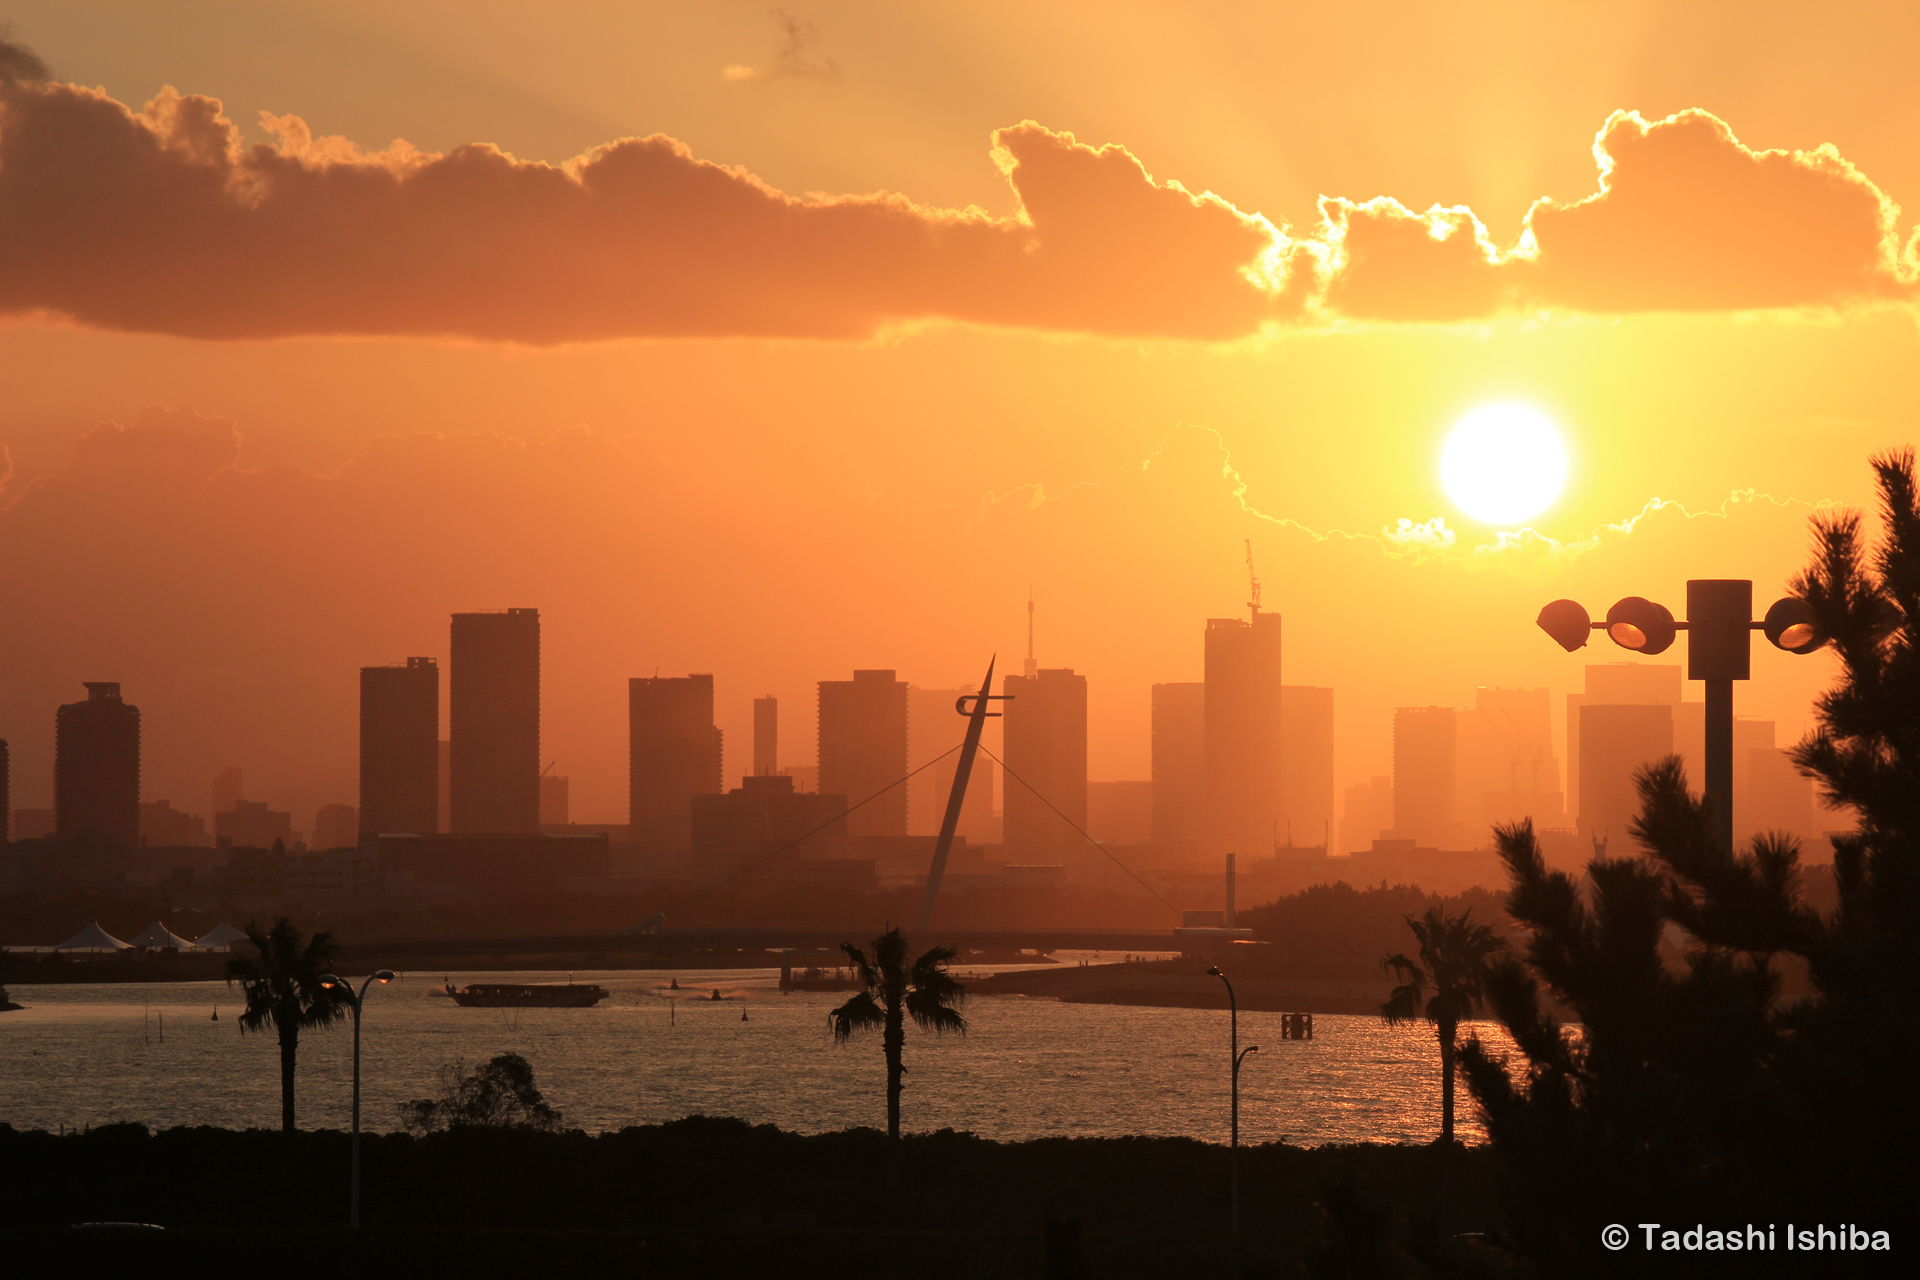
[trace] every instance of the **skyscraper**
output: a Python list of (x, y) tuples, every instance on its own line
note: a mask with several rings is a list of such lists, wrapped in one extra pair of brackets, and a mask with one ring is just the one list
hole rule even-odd
[(1032, 676), (1007, 676), (1004, 681), (1004, 737), (1007, 778), (1004, 800), (1004, 836), (1008, 860), (1013, 862), (1068, 865), (1084, 863), (1091, 850), (1075, 825), (1085, 831), (1088, 811), (1087, 678), (1068, 669), (1038, 668)]
[[(1674, 722), (1676, 745), (1684, 755), (1687, 747), (1678, 740), (1689, 737), (1686, 712), (1682, 710), (1682, 667), (1678, 664), (1619, 662), (1587, 665), (1584, 671), (1584, 692), (1567, 694), (1566, 806), (1569, 812), (1580, 813), (1587, 807), (1579, 789), (1585, 772), (1581, 758), (1581, 709), (1588, 705), (1664, 705), (1676, 708)], [(1704, 718), (1695, 716), (1701, 732), (1696, 735), (1704, 745)]]
[(770, 695), (753, 700), (753, 765), (752, 772), (754, 776), (770, 776), (778, 774), (778, 702), (776, 697)]
[(1459, 837), (1454, 827), (1457, 783), (1457, 716), (1453, 707), (1402, 707), (1395, 710), (1393, 752), (1394, 835), (1424, 844), (1448, 844)]
[(359, 831), (370, 834), (436, 834), (439, 810), (439, 670), (432, 657), (409, 657), (403, 665), (363, 667), (360, 673), (360, 778)]
[(1335, 814), (1334, 747), (1334, 689), (1326, 687), (1282, 686), (1282, 701), (1280, 775), (1281, 794), (1280, 837), (1296, 846), (1318, 846), (1325, 842), (1333, 853), (1331, 824)]
[(723, 735), (714, 723), (713, 675), (693, 674), (683, 677), (643, 677), (629, 680), (630, 758), (630, 819), (634, 844), (644, 854), (683, 855), (692, 845), (692, 797), (723, 792)]
[[(908, 771), (908, 687), (889, 670), (855, 670), (850, 681), (821, 681), (818, 685), (818, 727), (819, 793), (845, 795), (853, 806), (903, 778)], [(848, 833), (853, 836), (903, 836), (908, 834), (906, 786), (896, 786), (849, 814)]]
[(135, 847), (139, 838), (140, 716), (137, 708), (123, 701), (118, 682), (85, 682), (88, 700), (59, 706), (56, 718), (55, 794), (56, 834), (62, 841), (118, 847)]
[(1565, 826), (1559, 764), (1551, 743), (1549, 690), (1543, 688), (1517, 689), (1482, 687), (1476, 689), (1474, 709), (1460, 713), (1458, 818), (1483, 832), (1493, 824), (1531, 819), (1537, 828)]
[(1584, 836), (1606, 837), (1612, 842), (1610, 849), (1618, 857), (1630, 851), (1628, 826), (1641, 808), (1633, 776), (1636, 770), (1673, 752), (1674, 727), (1673, 704), (1589, 704), (1579, 710), (1580, 777), (1578, 830)]
[(539, 612), (533, 608), (515, 608), (499, 612), (453, 614), (451, 627), (449, 709), (451, 753), (451, 826), (457, 834), (532, 834), (539, 830), (540, 644)]
[(1208, 619), (1205, 634), (1205, 724), (1208, 834), (1211, 843), (1227, 851), (1268, 857), (1282, 816), (1282, 620), (1279, 614), (1255, 610), (1248, 621), (1229, 618)]
[(1205, 684), (1200, 682), (1153, 684), (1151, 712), (1152, 840), (1157, 847), (1190, 847), (1205, 843), (1206, 781)]

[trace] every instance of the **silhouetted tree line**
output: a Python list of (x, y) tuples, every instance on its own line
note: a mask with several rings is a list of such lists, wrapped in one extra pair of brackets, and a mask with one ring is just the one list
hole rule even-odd
[[(1182, 1138), (1056, 1138), (1002, 1143), (951, 1131), (903, 1134), (896, 1164), (886, 1132), (873, 1127), (807, 1136), (733, 1119), (694, 1117), (602, 1134), (467, 1125), (429, 1134), (363, 1133), (363, 1217), (371, 1265), (342, 1266), (349, 1140), (343, 1131), (246, 1131), (113, 1125), (65, 1135), (0, 1128), (0, 1160), (9, 1188), (0, 1199), (0, 1246), (26, 1256), (16, 1232), (48, 1227), (46, 1250), (75, 1274), (92, 1274), (68, 1222), (163, 1222), (166, 1240), (143, 1242), (146, 1275), (164, 1255), (201, 1274), (210, 1259), (272, 1257), (276, 1276), (402, 1274), (405, 1260), (418, 1259), (415, 1276), (508, 1275), (1042, 1277), (1047, 1220), (1076, 1225), (1082, 1273), (1106, 1280), (1235, 1275), (1235, 1253), (1226, 1240), (1227, 1153), (1223, 1145)], [(1317, 1187), (1352, 1182), (1398, 1207), (1449, 1224), (1485, 1224), (1497, 1214), (1492, 1154), (1484, 1148), (1361, 1146), (1306, 1149), (1273, 1143), (1241, 1148), (1250, 1276), (1290, 1275), (1322, 1230), (1313, 1203)], [(762, 1240), (759, 1270), (726, 1261)]]

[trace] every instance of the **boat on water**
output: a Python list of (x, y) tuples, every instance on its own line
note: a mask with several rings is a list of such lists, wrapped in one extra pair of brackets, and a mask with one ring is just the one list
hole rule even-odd
[(445, 993), (462, 1007), (515, 1007), (578, 1008), (591, 1007), (608, 997), (608, 991), (597, 984), (574, 984), (471, 983), (457, 990), (449, 981), (445, 985)]

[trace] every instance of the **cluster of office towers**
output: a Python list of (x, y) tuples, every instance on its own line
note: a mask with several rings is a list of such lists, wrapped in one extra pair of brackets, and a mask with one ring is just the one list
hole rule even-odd
[[(986, 756), (978, 762), (960, 824), (962, 837), (1003, 844), (1010, 862), (1072, 865), (1096, 857), (1081, 833), (1166, 854), (1334, 852), (1333, 689), (1282, 684), (1281, 616), (1255, 608), (1249, 617), (1206, 621), (1204, 681), (1153, 685), (1151, 783), (1089, 783), (1086, 676), (1028, 660), (1003, 682), (1004, 773)], [(1394, 712), (1393, 772), (1348, 786), (1340, 826), (1349, 849), (1381, 838), (1449, 849), (1484, 846), (1489, 825), (1522, 817), (1584, 837), (1624, 836), (1638, 806), (1632, 778), (1640, 765), (1675, 752), (1697, 773), (1703, 738), (1702, 704), (1684, 702), (1678, 665), (1594, 664), (1584, 691), (1567, 695), (1565, 791), (1551, 738), (1548, 690), (1479, 688), (1472, 708), (1407, 707)], [(713, 796), (785, 808), (787, 826), (851, 807), (839, 835), (883, 838), (931, 834), (945, 808), (954, 758), (893, 784), (958, 742), (965, 726), (954, 700), (976, 690), (911, 687), (886, 669), (818, 683), (816, 765), (781, 768), (777, 700), (755, 700), (752, 773), (728, 794), (711, 674), (629, 680), (629, 839), (638, 854), (683, 855), (697, 845), (696, 828), (737, 820)], [(360, 834), (533, 834), (552, 826), (551, 804), (543, 813), (540, 756), (540, 614), (532, 607), (452, 615), (446, 739), (441, 740), (441, 670), (432, 657), (360, 669)], [(53, 834), (65, 843), (128, 848), (141, 842), (140, 713), (112, 682), (87, 682), (87, 699), (57, 708)], [(1818, 835), (1810, 786), (1776, 745), (1771, 721), (1736, 721), (1736, 821), (1742, 833), (1778, 829)], [(7, 744), (0, 740), (0, 817), (9, 814)]]
[[(1205, 681), (1153, 687), (1153, 781), (1135, 837), (1166, 846), (1266, 852), (1298, 824), (1303, 842), (1323, 844), (1332, 809), (1332, 691), (1281, 684), (1281, 617), (1255, 610), (1249, 619), (1209, 619), (1204, 635)], [(533, 608), (453, 615), (447, 744), (438, 741), (440, 672), (430, 657), (361, 670), (361, 831), (380, 834), (437, 832), (443, 755), (447, 829), (464, 835), (539, 831), (539, 618)], [(965, 727), (954, 700), (975, 690), (914, 688), (888, 670), (872, 669), (817, 684), (817, 765), (796, 770), (779, 767), (779, 704), (771, 697), (754, 701), (753, 770), (738, 790), (765, 795), (805, 792), (849, 805), (844, 834), (855, 837), (905, 837), (938, 820), (954, 771), (951, 757), (900, 786), (908, 772), (958, 742)], [(1087, 678), (1068, 668), (1041, 668), (1030, 655), (1022, 672), (1004, 678), (1003, 818), (992, 822), (996, 767), (983, 757), (970, 785), (961, 834), (998, 835), (1015, 861), (1064, 864), (1083, 854), (1089, 819)], [(628, 684), (630, 840), (640, 854), (676, 854), (692, 849), (701, 807), (693, 798), (725, 794), (722, 732), (715, 724), (713, 675), (633, 677)]]
[[(1088, 778), (1088, 679), (1069, 668), (1041, 668), (1030, 654), (1022, 672), (1003, 680), (1004, 774), (984, 757), (975, 765), (960, 834), (1004, 843), (1010, 860), (1066, 865), (1088, 857), (1087, 829), (1173, 850), (1265, 852), (1282, 840), (1323, 845), (1332, 814), (1332, 689), (1282, 686), (1280, 616), (1255, 610), (1249, 619), (1212, 619), (1205, 624), (1205, 680), (1153, 686), (1153, 781), (1090, 785)], [(358, 834), (533, 834), (542, 830), (540, 746), (540, 617), (536, 608), (452, 615), (447, 690), (447, 739), (441, 740), (441, 670), (433, 657), (361, 669)], [(848, 680), (819, 681), (817, 765), (783, 770), (778, 763), (779, 708), (773, 697), (755, 700), (752, 773), (737, 791), (765, 798), (806, 793), (846, 809), (844, 835), (883, 838), (929, 833), (944, 810), (955, 764), (951, 756), (896, 786), (912, 769), (958, 743), (965, 727), (954, 700), (977, 690), (910, 687), (890, 670), (858, 670)], [(724, 795), (722, 731), (715, 725), (712, 675), (634, 677), (628, 686), (630, 840), (638, 853), (672, 855), (691, 850), (702, 798)], [(118, 684), (95, 682), (87, 699), (57, 711), (55, 834), (63, 841), (132, 848), (141, 836), (139, 709), (122, 700)], [(1105, 811), (1089, 816), (1090, 792), (1107, 788)], [(0, 742), (0, 814), (5, 812), (5, 745)], [(1005, 804), (995, 815), (996, 784)]]
[[(1376, 839), (1453, 849), (1485, 846), (1491, 826), (1530, 817), (1537, 829), (1574, 836), (1581, 852), (1600, 842), (1631, 848), (1629, 828), (1640, 808), (1634, 774), (1644, 766), (1672, 754), (1680, 757), (1696, 790), (1704, 771), (1705, 703), (1684, 701), (1681, 665), (1624, 662), (1587, 665), (1583, 690), (1565, 695), (1565, 790), (1551, 731), (1550, 692), (1544, 688), (1479, 688), (1472, 707), (1408, 707), (1396, 709), (1393, 730), (1393, 773), (1356, 782), (1346, 789), (1342, 829), (1350, 849)], [(1811, 782), (1794, 765), (1771, 720), (1742, 717), (1734, 721), (1734, 823), (1739, 840), (1763, 831), (1782, 831), (1813, 841), (1835, 820), (1816, 806)]]

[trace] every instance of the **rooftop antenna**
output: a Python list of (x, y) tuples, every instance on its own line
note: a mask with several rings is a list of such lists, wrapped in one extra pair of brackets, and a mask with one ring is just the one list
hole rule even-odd
[(1035, 605), (1032, 586), (1030, 584), (1028, 607), (1028, 650), (1025, 662), (1024, 675), (1028, 678), (1035, 678), (1037, 674), (1037, 661), (1034, 655), (1034, 613)]
[(1246, 563), (1250, 579), (1251, 597), (1249, 604), (1251, 614), (1257, 617), (1261, 610), (1261, 584), (1255, 573), (1250, 538), (1245, 540), (1246, 556)]

